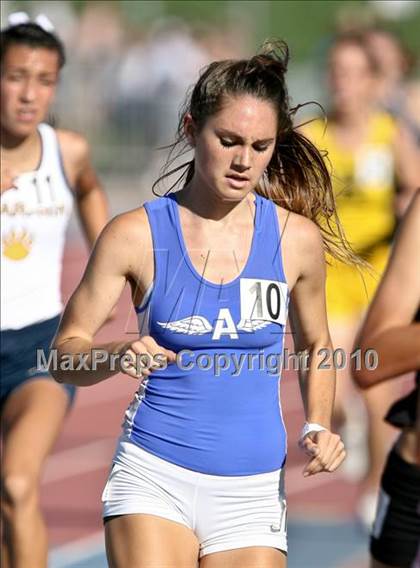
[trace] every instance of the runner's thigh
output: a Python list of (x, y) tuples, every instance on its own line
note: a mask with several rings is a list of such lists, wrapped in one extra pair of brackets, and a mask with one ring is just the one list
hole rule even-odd
[(287, 568), (287, 558), (286, 554), (278, 549), (271, 547), (249, 547), (212, 553), (205, 556), (200, 560), (199, 568)]
[(147, 514), (131, 514), (112, 517), (105, 524), (105, 534), (107, 555), (110, 568), (197, 568), (199, 546), (197, 538), (189, 528), (179, 523), (156, 516)]

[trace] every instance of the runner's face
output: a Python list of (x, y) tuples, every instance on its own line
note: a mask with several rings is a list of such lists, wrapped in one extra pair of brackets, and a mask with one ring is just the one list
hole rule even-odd
[(381, 76), (396, 82), (403, 79), (407, 64), (404, 54), (396, 39), (391, 35), (378, 31), (376, 32), (371, 32), (368, 37), (369, 46), (374, 55), (380, 70)]
[(229, 98), (221, 110), (216, 114), (208, 118), (200, 132), (194, 136), (193, 143), (195, 147), (195, 175), (197, 182), (206, 186), (225, 200), (240, 200), (257, 185), (271, 159), (275, 146), (277, 126), (277, 112), (271, 103), (248, 95), (237, 97)]
[(369, 63), (369, 59), (361, 47), (349, 44), (347, 45), (338, 45), (331, 53), (329, 64), (329, 82), (333, 105), (335, 109), (344, 111), (361, 109), (365, 109), (372, 101), (375, 84), (375, 77)]
[(17, 137), (25, 137), (31, 134), (36, 128), (38, 124), (44, 120), (54, 96), (59, 72), (58, 55), (55, 51), (43, 48), (33, 48), (28, 46), (11, 44), (3, 58), (1, 78), (1, 127)]

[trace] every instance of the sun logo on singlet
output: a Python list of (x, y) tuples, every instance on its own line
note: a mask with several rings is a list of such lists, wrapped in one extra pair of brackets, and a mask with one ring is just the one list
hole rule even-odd
[(7, 234), (2, 237), (3, 250), (3, 254), (7, 259), (18, 261), (27, 257), (31, 250), (33, 241), (29, 233), (24, 229), (19, 232), (19, 231), (12, 230)]

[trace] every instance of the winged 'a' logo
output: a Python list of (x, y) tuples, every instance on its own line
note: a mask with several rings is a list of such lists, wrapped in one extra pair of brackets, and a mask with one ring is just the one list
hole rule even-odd
[(201, 316), (194, 315), (180, 320), (169, 322), (156, 322), (164, 328), (177, 333), (192, 335), (202, 335), (213, 331), (213, 328), (207, 319)]
[[(156, 322), (162, 327), (178, 334), (197, 335), (201, 335), (209, 333), (213, 331), (213, 327), (205, 317), (196, 315), (194, 315), (189, 317), (174, 321), (166, 322)], [(236, 329), (249, 333), (264, 328), (272, 322), (265, 320), (261, 320), (241, 319)]]
[(271, 321), (263, 320), (261, 320), (241, 319), (236, 328), (246, 332), (252, 332), (261, 329), (265, 327), (271, 323)]

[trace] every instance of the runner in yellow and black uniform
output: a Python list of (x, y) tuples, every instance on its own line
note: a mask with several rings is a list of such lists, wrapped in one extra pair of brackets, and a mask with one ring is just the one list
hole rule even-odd
[[(395, 162), (392, 149), (397, 133), (396, 122), (387, 114), (378, 111), (370, 116), (365, 139), (357, 150), (342, 147), (334, 135), (334, 129), (326, 128), (324, 120), (319, 119), (308, 125), (306, 133), (318, 147), (327, 151), (330, 164), (338, 211), (348, 240), (356, 252), (370, 263), (378, 275), (382, 272), (387, 260), (388, 252), (395, 225), (395, 218), (393, 206), (395, 191)], [(327, 289), (328, 316), (333, 319), (347, 319), (364, 311), (376, 287), (377, 277), (352, 266), (335, 262), (328, 268)]]

